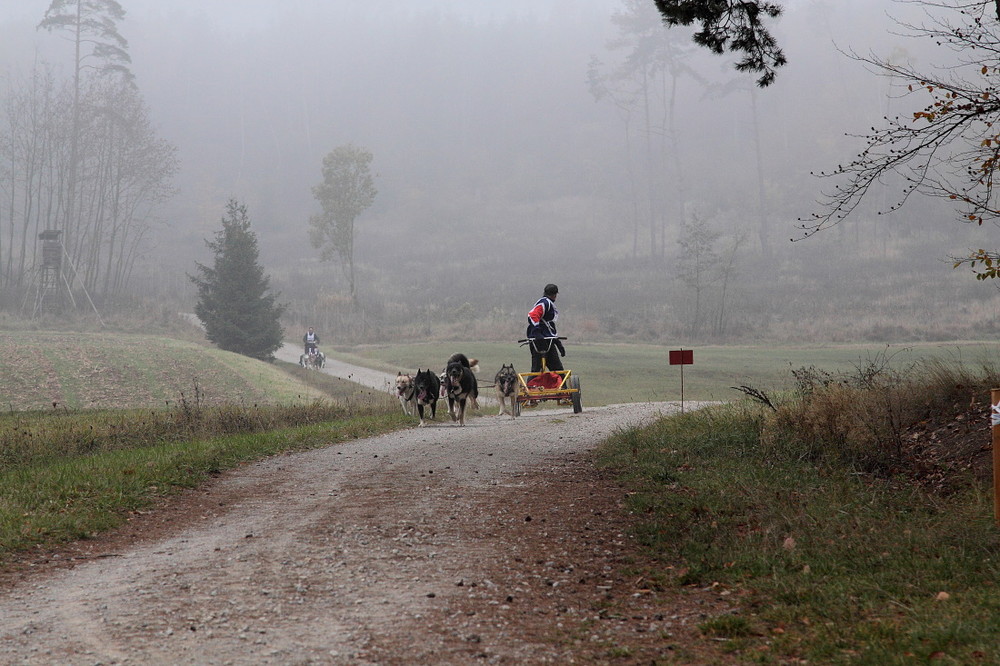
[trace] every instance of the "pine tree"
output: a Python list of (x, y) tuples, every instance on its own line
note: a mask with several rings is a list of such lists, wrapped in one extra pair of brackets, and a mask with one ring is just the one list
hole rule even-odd
[(266, 361), (273, 361), (275, 351), (281, 347), (284, 333), (279, 320), (287, 306), (276, 303), (279, 294), (270, 292), (269, 278), (258, 263), (259, 256), (257, 238), (251, 228), (246, 206), (232, 199), (227, 204), (226, 215), (222, 220), (222, 230), (217, 232), (214, 240), (205, 242), (215, 255), (214, 266), (210, 267), (196, 262), (199, 275), (187, 277), (198, 287), (199, 299), (194, 311), (205, 328), (208, 339), (222, 349)]
[(774, 82), (776, 68), (786, 64), (786, 58), (765, 24), (765, 19), (774, 19), (781, 15), (783, 9), (782, 4), (765, 0), (653, 0), (663, 17), (664, 23), (669, 26), (700, 24), (700, 28), (694, 35), (695, 43), (708, 48), (714, 53), (721, 54), (725, 52), (742, 53), (742, 58), (734, 65), (738, 71), (760, 73), (757, 83), (762, 88)]

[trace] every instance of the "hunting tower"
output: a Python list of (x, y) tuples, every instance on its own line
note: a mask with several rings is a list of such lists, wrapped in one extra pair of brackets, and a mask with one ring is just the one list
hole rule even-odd
[(65, 285), (67, 293), (72, 296), (62, 270), (64, 251), (61, 237), (62, 230), (45, 230), (40, 232), (38, 237), (41, 242), (41, 262), (38, 272), (38, 284), (34, 310), (32, 316), (36, 316), (40, 311), (58, 312), (64, 308), (63, 286)]

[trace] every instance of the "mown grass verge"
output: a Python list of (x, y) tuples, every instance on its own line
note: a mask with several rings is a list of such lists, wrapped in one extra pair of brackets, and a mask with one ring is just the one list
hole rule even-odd
[(935, 362), (903, 375), (871, 372), (867, 366), (851, 377), (836, 377), (815, 371), (799, 373), (804, 380), (797, 391), (769, 398), (773, 408), (753, 399), (667, 418), (648, 428), (620, 432), (603, 449), (602, 463), (619, 471), (631, 486), (630, 507), (637, 516), (640, 541), (664, 562), (658, 572), (642, 572), (662, 585), (691, 585), (728, 594), (737, 612), (705, 620), (700, 629), (747, 663), (901, 664), (918, 663), (1000, 663), (1000, 597), (998, 593), (1000, 537), (992, 519), (992, 495), (970, 470), (943, 493), (918, 482), (907, 467), (906, 428), (914, 422), (968, 409), (970, 400), (989, 403), (989, 387), (999, 380), (992, 367), (977, 373)]
[[(938, 358), (948, 362), (970, 361), (975, 362), (996, 357), (996, 344), (980, 342), (928, 343), (905, 345), (856, 344), (796, 346), (711, 346), (693, 348), (694, 364), (686, 367), (669, 365), (669, 350), (686, 346), (682, 341), (670, 345), (581, 343), (571, 337), (566, 344), (567, 353), (562, 362), (580, 379), (584, 407), (647, 401), (675, 401), (681, 399), (680, 371), (684, 369), (684, 400), (713, 401), (731, 401), (742, 397), (735, 387), (747, 384), (793, 390), (795, 383), (788, 370), (805, 366), (820, 366), (835, 372), (848, 372), (874, 355), (890, 356), (892, 367), (902, 368), (920, 358)], [(438, 342), (327, 348), (328, 353), (344, 361), (389, 372), (413, 372), (418, 368), (443, 368), (451, 353), (461, 352), (480, 361), (479, 385), (492, 384), (495, 373), (503, 363), (513, 363), (520, 373), (529, 370), (529, 352), (512, 341), (508, 343), (475, 342), (471, 343)]]
[(233, 405), (207, 406), (183, 402), (175, 408), (159, 410), (17, 412), (0, 415), (0, 561), (26, 548), (51, 546), (92, 536), (121, 524), (128, 515), (181, 488), (195, 487), (210, 475), (261, 458), (283, 452), (310, 449), (411, 425), (413, 420), (400, 415), (397, 402), (384, 393), (343, 388), (339, 399), (284, 406)]

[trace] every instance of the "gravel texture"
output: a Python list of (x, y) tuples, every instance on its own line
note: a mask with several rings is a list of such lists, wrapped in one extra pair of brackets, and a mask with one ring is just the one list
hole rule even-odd
[(675, 409), (674, 403), (646, 403), (595, 408), (530, 410), (516, 420), (489, 411), (460, 428), (441, 413), (436, 424), (267, 460), (232, 471), (132, 519), (122, 530), (54, 552), (30, 553), (0, 574), (0, 664), (314, 664), (725, 663), (729, 660), (695, 629), (705, 618), (730, 611), (723, 592), (650, 586), (641, 572), (657, 567), (669, 574), (669, 564), (648, 562), (628, 536), (623, 488), (591, 464), (590, 453), (608, 435)]

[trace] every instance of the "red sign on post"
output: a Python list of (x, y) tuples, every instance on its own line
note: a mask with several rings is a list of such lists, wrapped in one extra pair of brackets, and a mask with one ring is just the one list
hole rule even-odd
[(693, 350), (673, 350), (669, 351), (669, 365), (680, 365), (681, 405), (681, 412), (684, 413), (684, 388), (683, 365), (693, 364)]
[(673, 350), (669, 351), (669, 365), (680, 365), (693, 364), (693, 350), (685, 350)]

